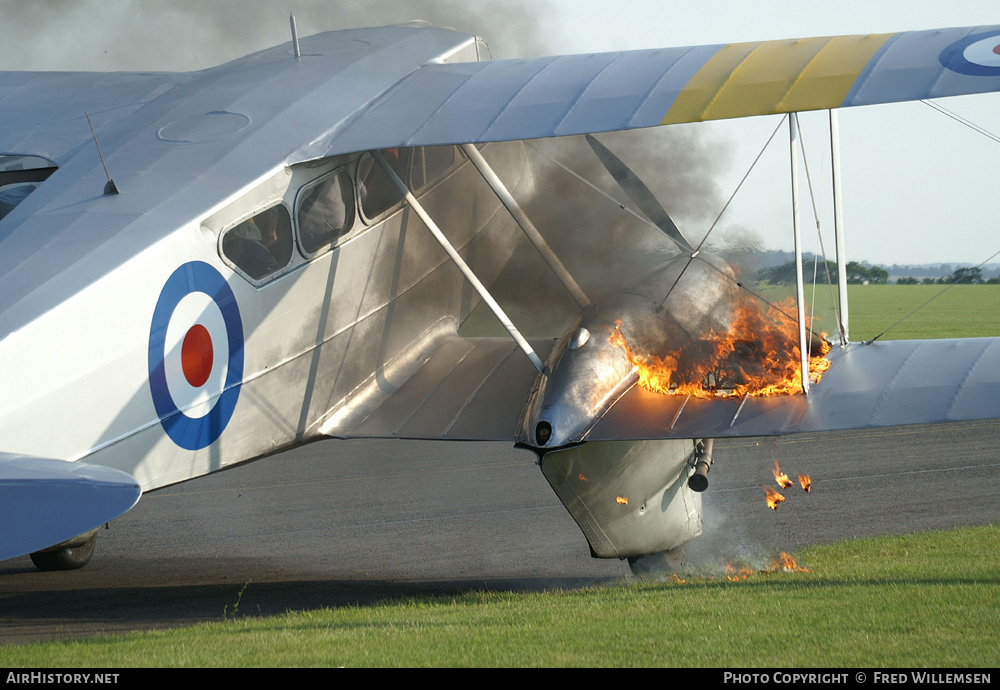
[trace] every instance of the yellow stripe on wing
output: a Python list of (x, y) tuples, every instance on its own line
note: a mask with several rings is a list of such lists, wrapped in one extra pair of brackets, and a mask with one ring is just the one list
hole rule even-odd
[(893, 34), (872, 34), (731, 44), (720, 49), (692, 78), (678, 96), (661, 124), (667, 124), (839, 107), (860, 73), (878, 50)]

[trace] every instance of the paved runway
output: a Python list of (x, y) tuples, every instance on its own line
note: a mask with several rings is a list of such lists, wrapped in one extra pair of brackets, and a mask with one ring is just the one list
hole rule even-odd
[[(270, 614), (422, 593), (577, 587), (632, 577), (625, 562), (592, 559), (582, 535), (545, 482), (530, 453), (502, 444), (326, 441), (144, 496), (137, 507), (101, 532), (92, 564), (79, 572), (37, 573), (27, 557), (0, 563), (0, 644), (184, 624), (220, 618), (238, 602), (241, 613)], [(763, 558), (799, 546), (850, 537), (997, 522), (1000, 515), (1000, 423), (988, 422), (718, 442), (706, 500), (706, 534), (690, 546), (693, 557), (712, 563), (734, 558)], [(762, 485), (774, 483), (771, 471), (775, 458), (790, 475), (807, 471), (815, 481), (812, 494), (793, 488), (776, 512), (765, 507)]]

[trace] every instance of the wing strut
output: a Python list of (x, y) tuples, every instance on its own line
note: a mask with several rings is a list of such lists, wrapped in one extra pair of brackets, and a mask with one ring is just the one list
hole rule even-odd
[(798, 180), (798, 140), (799, 136), (797, 114), (793, 112), (789, 118), (792, 206), (796, 271), (796, 291), (802, 386), (803, 394), (809, 396), (809, 350), (806, 332), (806, 323), (804, 293), (804, 280), (802, 258)]
[(503, 326), (536, 368), (540, 374), (546, 374), (546, 367), (540, 358), (488, 291), (433, 220), (384, 158), (379, 151), (373, 151), (373, 155), (378, 164), (397, 188), (406, 201), (422, 220), (438, 242), (488, 306)]
[(849, 343), (848, 301), (847, 286), (846, 255), (844, 240), (843, 213), (841, 182), (839, 132), (839, 118), (837, 109), (829, 109), (832, 164), (832, 173), (834, 204), (834, 221), (838, 278), (838, 292), (840, 321), (839, 326), (842, 348)]
[(528, 238), (536, 248), (553, 271), (578, 303), (581, 308), (587, 307), (591, 301), (545, 240), (475, 145), (471, 144), (462, 144), (461, 148), (489, 185)]

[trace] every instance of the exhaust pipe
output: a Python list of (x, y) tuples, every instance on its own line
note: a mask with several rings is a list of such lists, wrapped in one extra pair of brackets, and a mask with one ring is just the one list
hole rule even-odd
[(707, 475), (710, 470), (713, 460), (711, 455), (714, 443), (714, 439), (704, 439), (699, 441), (695, 449), (694, 462), (695, 472), (688, 478), (688, 485), (690, 489), (696, 492), (703, 492), (708, 486), (708, 482)]

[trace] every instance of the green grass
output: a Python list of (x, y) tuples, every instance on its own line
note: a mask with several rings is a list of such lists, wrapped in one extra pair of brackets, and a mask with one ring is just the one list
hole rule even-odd
[(844, 542), (802, 550), (797, 556), (811, 573), (757, 573), (736, 584), (717, 576), (687, 576), (687, 583), (645, 582), (558, 593), (474, 593), (463, 596), (415, 599), (366, 606), (295, 613), (265, 619), (243, 618), (183, 629), (3, 648), (0, 659), (7, 667), (256, 666), (635, 666), (789, 667), (794, 666), (929, 667), (1000, 665), (996, 634), (1000, 626), (1000, 525)]
[[(944, 338), (1000, 336), (1000, 285), (955, 285), (891, 330), (883, 338), (890, 339)], [(945, 286), (929, 285), (879, 285), (863, 286), (849, 286), (849, 316), (852, 341), (871, 338), (940, 292)]]
[[(881, 339), (908, 339), (1000, 336), (1000, 285), (955, 285), (887, 332)], [(872, 338), (891, 326), (898, 320), (940, 293), (946, 287), (937, 285), (849, 285), (848, 290), (850, 340), (855, 342)], [(815, 295), (816, 328), (835, 334), (836, 328), (828, 286), (818, 286)], [(778, 300), (794, 294), (793, 287), (769, 286), (757, 290), (768, 300)], [(812, 289), (806, 288), (806, 302), (813, 304)]]

